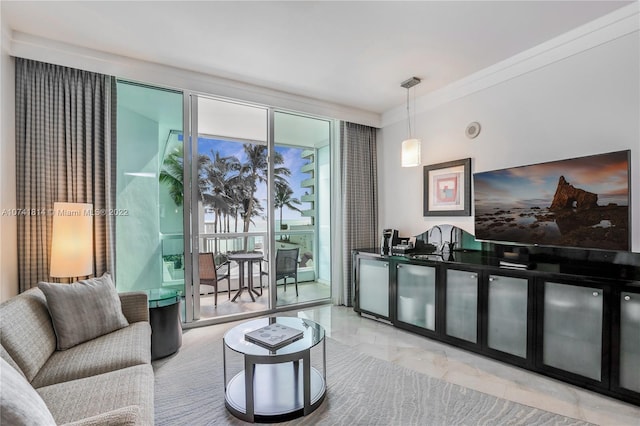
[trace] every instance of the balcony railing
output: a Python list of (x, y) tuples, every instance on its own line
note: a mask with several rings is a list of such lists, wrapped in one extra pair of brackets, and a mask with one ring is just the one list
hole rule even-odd
[[(233, 233), (199, 234), (199, 251), (215, 253), (219, 262), (230, 253), (248, 251), (263, 252), (268, 259), (267, 240), (267, 233), (261, 232)], [(312, 229), (299, 230), (293, 229), (291, 230), (283, 230), (276, 232), (275, 249), (280, 249), (300, 247), (299, 282), (312, 281), (316, 279), (315, 263), (316, 259), (314, 237), (316, 232)], [(163, 265), (163, 285), (184, 285), (184, 273), (183, 234), (161, 234)], [(238, 275), (232, 266), (232, 278)]]
[(200, 252), (211, 252), (217, 254), (223, 254), (245, 251), (259, 251), (264, 252), (265, 242), (267, 237), (267, 233), (250, 233), (204, 233), (199, 235), (200, 243), (199, 248)]
[[(268, 259), (267, 240), (267, 233), (217, 233), (215, 234), (200, 234), (200, 252), (209, 252), (213, 253), (217, 256), (223, 257), (230, 253), (246, 251), (264, 252), (265, 259)], [(300, 247), (299, 277), (299, 281), (313, 281), (316, 277), (314, 261), (316, 257), (315, 252), (314, 236), (315, 232), (312, 228), (307, 230), (284, 230), (276, 232), (275, 249)]]

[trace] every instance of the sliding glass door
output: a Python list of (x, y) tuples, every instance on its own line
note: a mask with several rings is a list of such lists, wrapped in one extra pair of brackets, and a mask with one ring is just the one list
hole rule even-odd
[[(191, 95), (192, 128), (197, 130), (191, 149), (194, 188), (192, 194), (192, 232), (198, 236), (193, 258), (194, 319), (204, 320), (241, 314), (246, 315), (298, 304), (315, 302), (330, 298), (331, 261), (330, 256), (330, 165), (331, 121), (318, 119), (262, 107), (201, 96)], [(216, 283), (200, 262), (210, 263), (214, 262), (217, 272)]]
[[(330, 247), (330, 199), (331, 195), (330, 180), (330, 157), (331, 125), (330, 121), (286, 112), (275, 111), (274, 116), (275, 170), (274, 189), (275, 237), (276, 262), (274, 269), (277, 295), (276, 306), (280, 307), (330, 298), (330, 278), (331, 274)], [(287, 271), (285, 256), (293, 253), (296, 263), (293, 271)]]
[[(270, 308), (268, 285), (269, 209), (268, 108), (260, 107), (195, 95), (192, 100), (193, 114), (198, 119), (191, 127), (197, 129), (197, 137), (192, 151), (197, 185), (192, 202), (192, 211), (197, 214), (197, 226), (192, 229), (198, 235), (197, 254), (194, 258), (194, 293), (197, 297), (193, 317), (202, 319), (264, 311)], [(214, 265), (215, 275), (204, 265), (212, 260)]]

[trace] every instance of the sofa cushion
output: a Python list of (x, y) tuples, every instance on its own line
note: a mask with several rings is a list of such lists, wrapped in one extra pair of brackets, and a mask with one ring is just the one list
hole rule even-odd
[(32, 385), (37, 388), (71, 380), (82, 378), (136, 365), (151, 363), (150, 346), (151, 329), (148, 322), (138, 322), (121, 329), (73, 347), (65, 351), (56, 351), (33, 380)]
[(22, 372), (20, 368), (17, 364), (11, 357), (2, 345), (0, 343), (0, 358), (4, 359), (8, 364), (12, 367), (24, 377), (25, 377), (24, 373)]
[(0, 424), (16, 426), (28, 425), (39, 426), (55, 425), (56, 424), (51, 413), (42, 399), (22, 374), (17, 371), (2, 358), (0, 358), (0, 370), (2, 373), (2, 382), (0, 385)]
[(41, 368), (55, 350), (56, 346), (56, 337), (43, 293), (38, 288), (33, 288), (4, 302), (0, 306), (0, 343), (18, 366), (30, 383)]
[(140, 418), (140, 409), (136, 406), (128, 406), (90, 417), (69, 423), (65, 423), (63, 426), (125, 426), (134, 426), (144, 424)]
[(119, 297), (109, 274), (105, 273), (102, 277), (89, 279), (70, 284), (62, 284), (41, 282), (37, 285), (45, 294), (57, 339), (57, 350), (66, 350), (78, 344), (127, 326), (128, 322), (123, 314)]
[(140, 416), (138, 424), (143, 425), (154, 424), (154, 378), (153, 367), (149, 364), (145, 364), (85, 378), (78, 379), (36, 389), (49, 408), (57, 423), (69, 423), (133, 405), (140, 407)]
[(148, 298), (147, 293), (140, 291), (133, 292), (119, 293), (123, 313), (130, 324), (136, 322), (142, 321), (149, 322), (149, 317)]

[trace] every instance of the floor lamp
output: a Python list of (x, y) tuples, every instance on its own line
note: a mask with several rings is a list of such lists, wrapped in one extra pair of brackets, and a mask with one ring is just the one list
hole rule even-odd
[(84, 203), (71, 203), (55, 202), (54, 208), (52, 242), (50, 268), (50, 276), (56, 278), (68, 278), (70, 283), (74, 278), (87, 277), (94, 273), (93, 264), (93, 205)]

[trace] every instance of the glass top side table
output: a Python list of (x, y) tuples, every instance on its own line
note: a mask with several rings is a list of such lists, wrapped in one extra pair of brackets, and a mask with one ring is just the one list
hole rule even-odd
[(180, 301), (182, 296), (181, 291), (173, 289), (156, 288), (143, 290), (148, 295), (149, 315), (149, 320), (152, 331), (151, 340), (151, 350), (152, 360), (162, 358), (177, 352), (181, 345), (182, 341), (182, 330), (180, 318)]
[[(269, 317), (243, 323), (227, 331), (223, 339), (223, 361), (225, 392), (225, 405), (234, 416), (249, 422), (268, 422), (289, 420), (309, 414), (319, 407), (323, 400), (326, 392), (326, 348), (325, 331), (322, 326), (310, 320), (291, 317)], [(303, 337), (278, 349), (270, 349), (245, 340), (245, 334), (275, 323), (297, 329), (303, 332)], [(245, 368), (227, 382), (227, 349), (243, 355)], [(311, 365), (311, 349), (319, 345), (322, 342), (322, 374)]]

